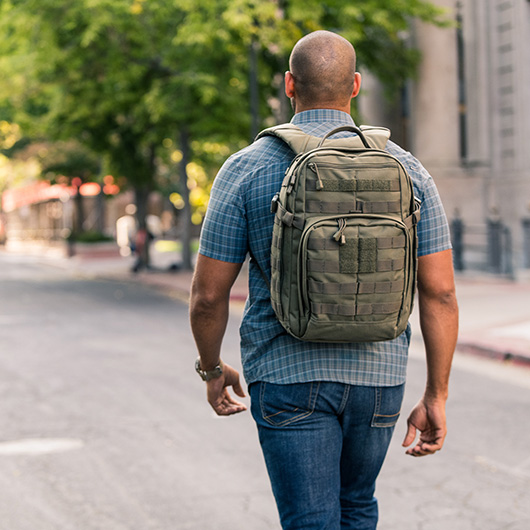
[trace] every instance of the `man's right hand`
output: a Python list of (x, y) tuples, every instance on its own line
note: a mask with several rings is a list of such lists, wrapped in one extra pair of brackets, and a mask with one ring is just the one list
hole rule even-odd
[(211, 380), (206, 383), (207, 387), (207, 399), (218, 416), (225, 416), (235, 414), (247, 410), (246, 405), (234, 399), (228, 391), (228, 387), (232, 387), (235, 394), (240, 397), (246, 397), (240, 382), (239, 372), (225, 363), (223, 363), (223, 373), (220, 377)]

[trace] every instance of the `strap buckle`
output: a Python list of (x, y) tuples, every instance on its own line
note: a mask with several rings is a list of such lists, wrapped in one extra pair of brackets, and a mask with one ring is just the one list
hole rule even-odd
[(272, 213), (276, 213), (278, 209), (279, 201), (279, 193), (276, 193), (273, 197), (271, 201), (270, 212)]

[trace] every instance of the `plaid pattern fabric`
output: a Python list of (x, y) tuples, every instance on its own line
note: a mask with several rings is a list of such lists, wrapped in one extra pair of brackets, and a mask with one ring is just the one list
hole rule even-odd
[[(249, 293), (240, 330), (243, 371), (248, 384), (257, 381), (285, 384), (323, 380), (368, 386), (395, 386), (405, 382), (407, 357), (410, 338), (410, 327), (399, 337), (391, 341), (371, 343), (331, 344), (302, 342), (288, 335), (277, 320), (271, 307), (269, 291), (257, 266), (252, 261), (249, 266)], [(270, 203), (273, 196), (280, 188), (286, 170), (293, 157), (292, 151), (278, 138), (264, 137), (229, 158), (218, 173), (213, 185), (207, 213), (202, 230), (199, 252), (208, 257), (226, 262), (243, 263), (250, 249), (265, 273), (270, 276), (270, 250), (274, 215), (270, 213)], [(418, 255), (422, 256), (451, 248), (448, 224), (433, 179), (413, 156), (390, 141), (386, 149), (404, 164), (413, 180), (416, 197), (422, 201), (422, 216), (418, 228), (419, 246)], [(349, 114), (329, 109), (317, 109), (296, 114), (292, 121), (305, 132), (320, 137), (332, 129), (342, 125), (354, 125)]]

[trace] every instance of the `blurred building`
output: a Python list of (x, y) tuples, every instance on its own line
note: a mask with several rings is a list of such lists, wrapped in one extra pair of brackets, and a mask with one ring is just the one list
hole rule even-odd
[(25, 243), (40, 244), (44, 247), (55, 245), (62, 248), (62, 244), (79, 222), (77, 207), (81, 200), (84, 217), (84, 226), (78, 229), (112, 235), (109, 219), (115, 208), (115, 196), (120, 190), (115, 184), (107, 184), (102, 187), (93, 181), (76, 187), (63, 184), (51, 184), (47, 181), (36, 181), (29, 184), (4, 191), (2, 195), (2, 217), (5, 224), (5, 236), (8, 248), (23, 248)]
[(515, 268), (528, 267), (530, 215), (530, 148), (525, 144), (530, 135), (530, 0), (434, 0), (435, 4), (445, 7), (458, 24), (450, 28), (439, 28), (421, 23), (416, 24), (406, 38), (423, 53), (417, 80), (409, 83), (398, 102), (381, 105), (381, 90), (375, 80), (365, 75), (364, 92), (359, 100), (363, 122), (391, 127), (393, 138), (415, 154), (434, 177), (451, 220), (459, 216), (467, 230), (469, 246), (473, 245), (480, 260), (481, 246), (488, 246), (488, 220), (500, 220), (507, 236), (502, 243), (502, 252), (511, 252)]
[[(123, 250), (122, 255), (130, 255), (137, 233), (136, 208), (134, 204), (134, 192), (130, 190), (121, 191), (111, 180), (102, 186), (94, 182), (82, 184), (78, 187), (61, 184), (52, 184), (47, 181), (38, 180), (31, 183), (4, 191), (1, 195), (0, 222), (0, 244), (4, 244), (9, 251), (35, 251), (62, 255), (73, 252), (74, 248), (67, 243), (74, 232), (81, 235), (74, 251), (79, 252), (82, 248), (79, 242), (99, 242), (105, 239), (115, 239), (120, 250), (128, 248), (129, 252)], [(173, 239), (179, 238), (181, 229), (173, 209), (159, 192), (152, 192), (148, 197), (146, 222), (149, 233), (153, 238), (162, 237)], [(95, 246), (91, 244), (92, 252)]]

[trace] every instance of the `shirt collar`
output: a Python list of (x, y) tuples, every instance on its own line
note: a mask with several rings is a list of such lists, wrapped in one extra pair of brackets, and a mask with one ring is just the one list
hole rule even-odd
[(295, 114), (291, 121), (292, 124), (298, 125), (313, 122), (328, 122), (341, 123), (347, 125), (354, 125), (354, 122), (351, 116), (345, 112), (334, 109), (312, 109)]

